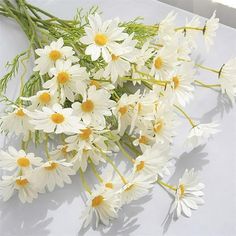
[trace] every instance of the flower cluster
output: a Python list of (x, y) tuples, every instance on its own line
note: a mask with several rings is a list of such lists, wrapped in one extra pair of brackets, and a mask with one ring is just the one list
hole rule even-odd
[[(82, 215), (85, 228), (95, 219), (96, 224), (101, 223), (108, 225), (111, 219), (116, 218), (121, 207), (148, 194), (157, 183), (170, 191), (174, 199), (171, 212), (175, 212), (178, 218), (182, 213), (189, 217), (192, 209), (196, 209), (203, 203), (202, 192), (204, 185), (199, 182), (195, 170), (186, 170), (176, 187), (164, 182), (165, 177), (171, 174), (172, 162), (171, 149), (174, 143), (173, 139), (177, 134), (177, 129), (181, 123), (180, 114), (184, 117), (190, 126), (189, 134), (186, 138), (187, 145), (192, 148), (202, 144), (219, 131), (217, 123), (202, 124), (192, 119), (184, 110), (194, 97), (195, 87), (218, 87), (234, 102), (236, 94), (236, 59), (232, 59), (217, 70), (196, 64), (191, 56), (196, 47), (195, 39), (200, 32), (208, 47), (212, 44), (218, 24), (215, 14), (201, 26), (199, 20), (196, 16), (183, 27), (176, 27), (174, 23), (176, 15), (171, 13), (157, 25), (149, 26), (138, 24), (136, 26), (154, 30), (155, 34), (147, 37), (144, 43), (138, 36), (138, 31), (132, 30), (132, 24), (124, 24), (117, 18), (105, 21), (96, 13), (88, 16), (88, 22), (83, 25), (83, 30), (74, 43), (61, 37), (35, 50), (36, 58), (33, 71), (40, 78), (41, 86), (30, 96), (25, 96), (22, 89), (19, 97), (0, 119), (1, 131), (22, 139), (21, 148), (16, 149), (11, 146), (6, 150), (0, 152), (0, 167), (7, 172), (0, 182), (0, 196), (5, 202), (17, 191), (20, 199), (23, 203), (30, 202), (46, 191), (53, 191), (56, 186), (62, 187), (71, 182), (71, 176), (78, 173), (87, 196), (86, 208)], [(196, 79), (197, 68), (207, 69), (218, 75), (219, 84), (212, 86)], [(98, 183), (92, 189), (84, 173), (90, 168)], [(38, 155), (28, 152), (32, 143), (45, 149)], [(127, 163), (128, 172), (118, 165), (116, 154), (121, 151), (120, 161)]]

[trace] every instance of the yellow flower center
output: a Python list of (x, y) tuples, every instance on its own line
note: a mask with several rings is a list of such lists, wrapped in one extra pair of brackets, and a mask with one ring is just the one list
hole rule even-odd
[(18, 166), (23, 167), (28, 167), (30, 164), (30, 162), (28, 158), (26, 157), (20, 157), (17, 161)]
[(172, 80), (174, 84), (174, 89), (177, 89), (179, 86), (180, 82), (178, 76), (174, 76), (172, 79)]
[(154, 62), (155, 68), (159, 70), (160, 69), (162, 68), (163, 64), (163, 59), (162, 61), (161, 57), (157, 57)]
[(15, 114), (20, 117), (22, 117), (26, 114), (22, 111), (24, 110), (20, 108), (20, 110), (19, 108)]
[(39, 101), (44, 104), (48, 104), (51, 100), (51, 95), (47, 92), (42, 93), (39, 97)]
[(95, 43), (99, 46), (104, 46), (107, 42), (108, 40), (106, 35), (102, 34), (97, 34), (94, 39)]
[(59, 74), (58, 72), (57, 79), (58, 83), (63, 84), (67, 83), (70, 79), (70, 75), (66, 72), (60, 72)]
[(119, 59), (119, 56), (118, 56), (114, 54), (111, 55), (112, 61), (115, 61)]
[(185, 192), (185, 188), (183, 184), (182, 184), (179, 186), (180, 194), (181, 199), (183, 197)]
[(134, 184), (130, 184), (130, 185), (126, 187), (124, 191), (129, 191), (133, 188)]
[(18, 186), (22, 187), (26, 186), (29, 182), (27, 179), (16, 179), (15, 182)]
[(54, 123), (58, 124), (62, 123), (65, 119), (63, 115), (59, 113), (55, 113), (51, 115), (51, 119)]
[(118, 110), (121, 115), (122, 116), (126, 114), (128, 110), (128, 107), (126, 106), (122, 106), (124, 107), (120, 107), (119, 110)]
[(157, 121), (154, 126), (154, 132), (156, 133), (160, 133), (164, 125), (162, 121), (160, 120), (161, 121)]
[(100, 195), (96, 196), (96, 197), (92, 199), (92, 207), (98, 207), (101, 203), (102, 205), (102, 203), (104, 199), (104, 197)]
[(113, 184), (109, 182), (105, 184), (105, 187), (108, 188), (113, 189)]
[(86, 140), (89, 139), (90, 135), (92, 134), (92, 130), (89, 128), (84, 129), (80, 130), (83, 132), (79, 134), (79, 136), (82, 140)]
[(141, 135), (139, 139), (139, 143), (143, 144), (147, 144), (149, 139), (147, 137), (143, 135)]
[(68, 146), (67, 145), (63, 147), (62, 146), (61, 151), (63, 155), (67, 155), (67, 150)]
[(87, 100), (81, 104), (81, 108), (83, 112), (92, 112), (94, 109), (94, 104), (91, 100)]
[(57, 50), (52, 50), (49, 54), (49, 58), (53, 61), (55, 61), (61, 58), (62, 56), (61, 52)]
[(140, 171), (144, 168), (145, 164), (145, 162), (143, 161), (139, 161), (141, 162), (137, 165), (136, 166), (136, 172)]
[(46, 170), (50, 171), (54, 170), (58, 167), (58, 163), (53, 162), (49, 164), (51, 165), (43, 168), (47, 169)]
[(97, 88), (95, 89), (100, 89), (101, 87), (101, 85), (98, 81), (94, 80), (90, 80), (90, 84), (91, 86), (95, 86)]

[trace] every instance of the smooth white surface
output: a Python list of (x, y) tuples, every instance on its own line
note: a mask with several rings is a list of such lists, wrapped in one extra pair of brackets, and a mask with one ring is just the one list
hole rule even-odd
[[(190, 219), (182, 217), (176, 222), (163, 223), (168, 211), (172, 198), (161, 187), (156, 186), (151, 195), (139, 201), (125, 207), (120, 211), (119, 218), (113, 222), (109, 228), (100, 227), (96, 229), (81, 230), (81, 222), (79, 216), (84, 208), (84, 204), (80, 194), (80, 182), (78, 177), (73, 177), (73, 184), (61, 189), (57, 188), (54, 192), (42, 195), (32, 204), (21, 204), (15, 196), (6, 203), (0, 202), (0, 236), (41, 236), (48, 235), (53, 236), (98, 235), (114, 235), (155, 236), (164, 234), (170, 236), (186, 235), (197, 236), (231, 236), (236, 235), (236, 154), (235, 146), (236, 134), (236, 108), (231, 109), (227, 99), (223, 101), (219, 94), (207, 89), (199, 88), (196, 92), (196, 98), (187, 109), (194, 118), (206, 122), (213, 120), (220, 120), (222, 132), (214, 137), (207, 145), (200, 147), (187, 154), (182, 144), (189, 127), (184, 119), (174, 146), (173, 156), (180, 159), (169, 182), (175, 184), (186, 168), (194, 168), (200, 171), (201, 180), (206, 184), (205, 197), (206, 204), (195, 211)], [(43, 8), (60, 17), (71, 18), (78, 6), (89, 7), (95, 4), (101, 8), (105, 18), (112, 18), (118, 16), (123, 20), (128, 20), (138, 16), (144, 16), (146, 23), (155, 23), (162, 19), (168, 12), (174, 9), (178, 13), (178, 24), (183, 24), (186, 18), (194, 15), (152, 0), (105, 0), (101, 1), (91, 0), (49, 0), (45, 1), (39, 0), (31, 0), (30, 2)], [(218, 67), (227, 60), (236, 55), (236, 30), (225, 26), (220, 26), (214, 46), (208, 56), (204, 52), (206, 48), (202, 47), (202, 53), (198, 58), (207, 65), (214, 67)], [(0, 68), (17, 53), (27, 48), (27, 41), (17, 26), (10, 21), (0, 18)], [(200, 71), (199, 79), (207, 81), (215, 81), (214, 75)], [(8, 94), (14, 94), (17, 89), (18, 81), (14, 80)], [(4, 137), (1, 136), (1, 147), (5, 148)], [(0, 71), (1, 76), (4, 71)]]

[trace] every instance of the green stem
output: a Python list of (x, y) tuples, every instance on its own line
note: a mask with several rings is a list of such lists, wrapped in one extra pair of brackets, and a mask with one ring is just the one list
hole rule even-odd
[(104, 153), (100, 147), (96, 145), (96, 146), (102, 155), (104, 159), (105, 160), (110, 164), (121, 179), (124, 184), (127, 184), (127, 182), (125, 178), (118, 169), (112, 160)]
[(47, 159), (50, 160), (51, 159), (50, 156), (48, 148), (48, 134), (45, 134), (45, 151)]
[(192, 30), (203, 31), (204, 28), (194, 27), (186, 26), (181, 27), (175, 28), (175, 31), (186, 30)]
[(206, 84), (198, 80), (194, 80), (195, 83), (199, 86), (209, 88), (216, 88), (217, 87), (218, 88), (222, 86), (219, 84)]
[(193, 128), (194, 127), (196, 126), (193, 121), (190, 117), (183, 109), (176, 105), (173, 106), (178, 109), (187, 119)]
[(99, 174), (98, 171), (97, 171), (95, 166), (91, 159), (90, 160), (90, 164), (92, 171), (93, 172), (95, 176), (101, 184), (102, 182), (103, 184), (103, 179), (102, 178)]
[(168, 184), (164, 182), (159, 179), (158, 178), (157, 183), (158, 183), (163, 186), (175, 191), (177, 191), (177, 188)]
[(85, 178), (84, 174), (80, 168), (79, 171), (79, 172), (82, 184), (85, 190), (90, 194), (92, 193), (90, 188)]
[(134, 163), (134, 160), (129, 154), (123, 147), (119, 141), (116, 142), (124, 156), (132, 163)]
[(214, 69), (200, 64), (196, 64), (194, 65), (202, 69), (210, 71), (214, 73), (215, 73), (219, 74), (219, 70)]

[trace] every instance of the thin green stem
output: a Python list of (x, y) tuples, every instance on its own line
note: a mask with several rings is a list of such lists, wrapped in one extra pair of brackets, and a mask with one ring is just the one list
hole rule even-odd
[(118, 169), (113, 161), (104, 153), (100, 147), (96, 145), (96, 146), (102, 155), (104, 159), (105, 160), (111, 165), (120, 178), (124, 184), (127, 184), (127, 182), (125, 178)]
[(117, 142), (116, 142), (118, 146), (120, 149), (120, 150), (125, 157), (132, 163), (134, 163), (134, 160), (125, 149), (118, 140)]
[(181, 27), (175, 28), (175, 31), (186, 30), (192, 30), (203, 31), (204, 28), (194, 27), (186, 26)]
[(82, 184), (85, 190), (90, 194), (92, 193), (91, 190), (91, 189), (88, 184), (85, 178), (84, 174), (80, 168), (79, 171), (79, 172)]
[(207, 84), (203, 82), (198, 80), (194, 80), (195, 83), (199, 86), (207, 88), (218, 88), (222, 86), (219, 84)]
[(221, 71), (205, 66), (200, 64), (196, 64), (194, 65), (202, 69), (210, 71), (214, 73), (220, 74), (218, 73)]
[(157, 183), (158, 183), (163, 186), (168, 188), (174, 191), (177, 191), (177, 188), (168, 184), (164, 182), (159, 179), (158, 178)]
[(48, 134), (45, 134), (45, 151), (47, 159), (50, 160), (51, 159), (50, 156), (48, 146)]
[(99, 182), (102, 183), (104, 182), (102, 178), (99, 174), (94, 164), (90, 158), (90, 164), (92, 171), (97, 179), (98, 179)]
[(176, 105), (173, 106), (178, 109), (186, 118), (188, 120), (192, 127), (195, 127), (196, 125), (190, 117), (183, 109)]

